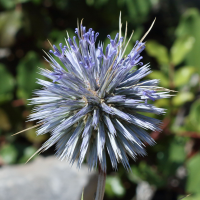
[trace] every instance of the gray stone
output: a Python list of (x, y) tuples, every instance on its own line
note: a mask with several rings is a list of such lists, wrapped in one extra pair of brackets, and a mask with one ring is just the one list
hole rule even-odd
[(96, 189), (97, 179), (97, 175), (93, 172), (89, 172), (87, 166), (83, 165), (79, 171), (76, 167), (76, 162), (73, 167), (66, 162), (62, 162), (52, 156), (47, 158), (39, 157), (31, 163), (21, 165), (7, 166), (0, 168), (0, 200), (81, 200), (81, 194), (84, 188), (84, 200), (93, 200)]

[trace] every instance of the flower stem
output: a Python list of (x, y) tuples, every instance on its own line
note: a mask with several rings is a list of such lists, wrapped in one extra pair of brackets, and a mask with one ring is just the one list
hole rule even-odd
[(97, 188), (95, 200), (103, 200), (105, 188), (106, 174), (103, 170), (102, 172), (101, 166), (99, 164), (99, 172), (98, 179)]

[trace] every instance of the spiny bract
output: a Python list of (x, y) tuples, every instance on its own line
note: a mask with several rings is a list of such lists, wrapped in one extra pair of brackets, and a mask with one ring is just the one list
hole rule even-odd
[[(145, 155), (144, 142), (153, 145), (155, 142), (144, 129), (156, 130), (160, 131), (160, 120), (148, 117), (137, 112), (146, 112), (158, 114), (164, 113), (164, 109), (148, 104), (148, 100), (155, 100), (169, 97), (169, 91), (163, 88), (157, 87), (158, 80), (153, 80), (139, 81), (151, 72), (148, 64), (143, 65), (140, 54), (145, 48), (145, 43), (137, 41), (134, 47), (128, 55), (124, 56), (126, 48), (125, 41), (121, 36), (121, 32), (113, 39), (108, 35), (110, 41), (103, 54), (103, 44), (99, 42), (97, 50), (94, 45), (99, 34), (90, 29), (86, 32), (86, 27), (81, 26), (75, 29), (79, 43), (77, 44), (75, 35), (72, 40), (69, 36), (66, 42), (67, 46), (60, 45), (60, 50), (53, 44), (54, 51), (51, 50), (47, 60), (52, 68), (52, 71), (41, 69), (40, 73), (52, 81), (38, 80), (38, 83), (44, 87), (33, 93), (38, 96), (31, 99), (31, 104), (37, 105), (30, 116), (30, 120), (37, 120), (43, 125), (37, 130), (38, 136), (51, 131), (51, 136), (38, 151), (45, 151), (56, 143), (57, 155), (61, 160), (66, 158), (73, 164), (77, 158), (79, 168), (86, 157), (90, 170), (99, 164), (104, 172), (106, 172), (106, 149), (111, 160), (112, 168), (117, 169), (117, 165), (120, 161), (126, 169), (130, 169), (127, 154), (135, 160), (136, 154)], [(52, 53), (61, 61), (61, 65), (53, 58)], [(142, 66), (137, 71), (135, 66)]]

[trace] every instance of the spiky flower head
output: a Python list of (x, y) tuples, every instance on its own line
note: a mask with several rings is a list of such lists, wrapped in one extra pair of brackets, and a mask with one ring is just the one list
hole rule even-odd
[[(31, 104), (37, 105), (30, 116), (30, 120), (38, 120), (41, 125), (37, 132), (38, 135), (44, 134), (50, 132), (51, 136), (42, 146), (38, 151), (43, 151), (48, 149), (56, 143), (56, 154), (61, 160), (66, 159), (73, 163), (77, 158), (79, 168), (86, 157), (89, 169), (93, 169), (99, 164), (102, 171), (106, 172), (106, 152), (108, 153), (113, 168), (116, 169), (120, 161), (126, 169), (130, 168), (127, 153), (131, 158), (135, 159), (137, 154), (145, 156), (144, 143), (151, 145), (155, 143), (146, 130), (160, 131), (160, 120), (142, 115), (141, 112), (160, 114), (166, 112), (161, 108), (157, 108), (149, 103), (158, 99), (170, 97), (168, 91), (157, 86), (159, 81), (155, 79), (142, 81), (145, 76), (151, 73), (149, 64), (143, 65), (141, 53), (145, 48), (145, 43), (137, 41), (130, 53), (126, 56), (124, 55), (127, 45), (125, 42), (126, 38), (121, 37), (121, 21), (120, 24), (120, 30), (112, 40), (109, 34), (110, 43), (103, 52), (103, 43), (99, 43), (96, 49), (95, 44), (99, 33), (95, 33), (91, 28), (87, 31), (85, 27), (81, 25), (75, 31), (77, 38), (74, 35), (73, 40), (69, 37), (66, 41), (66, 47), (60, 43), (60, 49), (53, 45), (54, 52), (51, 50), (46, 59), (52, 68), (52, 71), (42, 68), (40, 73), (51, 80), (48, 81), (39, 79), (38, 82), (43, 88), (34, 92), (38, 96), (31, 99)], [(57, 62), (55, 58), (56, 57), (62, 62)]]

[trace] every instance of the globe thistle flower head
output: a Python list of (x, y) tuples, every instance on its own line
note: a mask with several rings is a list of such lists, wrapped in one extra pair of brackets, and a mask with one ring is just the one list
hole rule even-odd
[[(159, 81), (155, 79), (153, 80), (141, 80), (151, 72), (149, 64), (143, 65), (141, 53), (145, 48), (145, 43), (137, 41), (130, 53), (126, 57), (124, 54), (127, 46), (121, 34), (121, 30), (113, 39), (108, 35), (110, 42), (104, 50), (101, 41), (95, 47), (99, 33), (95, 33), (91, 27), (88, 31), (81, 23), (80, 28), (75, 29), (76, 37), (66, 39), (66, 46), (63, 46), (61, 42), (58, 49), (54, 44), (52, 49), (47, 55), (46, 61), (48, 61), (53, 70), (41, 69), (40, 73), (44, 76), (48, 78), (49, 81), (38, 79), (38, 83), (44, 87), (34, 92), (36, 96), (31, 99), (31, 104), (37, 105), (30, 116), (30, 120), (37, 120), (41, 125), (37, 132), (40, 135), (50, 132), (51, 136), (42, 146), (38, 151), (44, 151), (56, 144), (56, 155), (62, 160), (67, 159), (73, 164), (77, 158), (79, 168), (86, 158), (90, 170), (94, 168), (99, 164), (102, 170), (106, 173), (106, 154), (108, 154), (113, 168), (116, 169), (120, 161), (126, 169), (130, 168), (127, 154), (133, 159), (138, 155), (145, 156), (144, 143), (151, 145), (155, 143), (146, 130), (160, 131), (160, 120), (142, 115), (140, 112), (160, 114), (165, 113), (164, 109), (155, 107), (149, 103), (162, 98), (168, 98), (170, 95), (168, 90), (157, 86)], [(56, 59), (60, 60), (61, 65)]]

